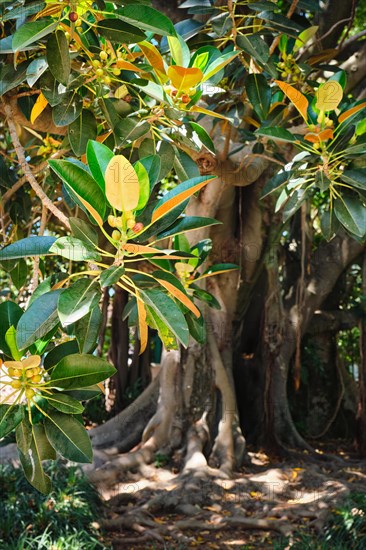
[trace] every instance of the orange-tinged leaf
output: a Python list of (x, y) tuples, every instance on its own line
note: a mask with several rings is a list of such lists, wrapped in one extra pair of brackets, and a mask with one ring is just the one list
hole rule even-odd
[(105, 388), (103, 383), (101, 382), (100, 381), (97, 385), (104, 395), (105, 395), (106, 391), (105, 393)]
[(321, 141), (325, 141), (329, 139), (333, 139), (334, 136), (333, 131), (332, 129), (328, 128), (319, 133), (319, 137)]
[[(100, 143), (103, 143), (112, 132), (112, 130), (110, 130), (105, 133), (96, 137), (95, 140), (96, 141)], [(85, 164), (87, 160), (86, 153), (81, 157), (81, 161)]]
[(290, 100), (302, 116), (306, 123), (307, 119), (307, 115), (308, 101), (306, 97), (298, 90), (289, 84), (275, 79), (275, 82), (283, 92)]
[(116, 65), (118, 69), (136, 72), (144, 72), (140, 68), (127, 61), (121, 59), (117, 59)]
[(131, 163), (122, 155), (115, 155), (108, 164), (105, 174), (106, 196), (112, 207), (119, 211), (133, 211), (137, 207), (139, 199), (140, 189), (138, 177)]
[(74, 193), (79, 199), (85, 207), (97, 222), (101, 227), (103, 224), (103, 220), (100, 215), (94, 208), (94, 207), (90, 205), (90, 204), (74, 191), (73, 190)]
[(146, 311), (145, 306), (138, 294), (137, 296), (137, 302), (138, 318), (139, 326), (140, 346), (140, 350), (139, 354), (141, 355), (145, 350), (147, 345), (148, 337), (148, 327), (146, 321)]
[(216, 178), (212, 177), (206, 180), (202, 181), (196, 185), (187, 189), (176, 195), (162, 204), (154, 210), (151, 221), (152, 223), (158, 220), (168, 212), (180, 204), (185, 200), (201, 189), (211, 181)]
[(312, 143), (319, 143), (320, 141), (319, 135), (315, 133), (307, 133), (304, 137), (305, 140)]
[(223, 115), (220, 114), (204, 108), (196, 105), (194, 105), (188, 110), (191, 112), (195, 112), (203, 114), (214, 117), (219, 118), (223, 120), (228, 121), (228, 118)]
[(243, 121), (249, 124), (255, 126), (253, 127), (259, 128), (261, 124), (257, 121), (251, 117), (249, 116), (244, 116), (243, 119)]
[(64, 2), (56, 4), (54, 3), (48, 6), (47, 6), (42, 10), (35, 14), (35, 16), (31, 19), (35, 21), (43, 17), (59, 15), (61, 15), (62, 10), (68, 5), (68, 2)]
[(328, 49), (324, 50), (320, 53), (313, 56), (307, 59), (307, 63), (311, 65), (332, 59), (334, 59), (337, 53), (339, 53), (337, 49)]
[(338, 118), (339, 123), (342, 123), (355, 113), (364, 108), (365, 106), (366, 108), (366, 101), (342, 113)]
[(177, 90), (182, 91), (187, 91), (191, 88), (195, 87), (201, 82), (203, 78), (203, 74), (201, 69), (193, 67), (187, 68), (176, 65), (177, 66), (170, 66), (168, 69), (168, 75), (170, 79), (172, 84)]
[(163, 279), (157, 278), (160, 284), (174, 296), (191, 311), (193, 312), (196, 317), (200, 317), (200, 311), (195, 305), (182, 291), (177, 288), (171, 283)]
[(32, 125), (35, 121), (40, 115), (44, 110), (47, 107), (48, 103), (47, 99), (45, 97), (42, 92), (41, 92), (36, 101), (33, 107), (31, 112), (30, 119)]
[(150, 64), (154, 69), (159, 79), (164, 83), (168, 80), (163, 59), (160, 53), (157, 48), (153, 45), (146, 41), (138, 43), (139, 48), (140, 48)]

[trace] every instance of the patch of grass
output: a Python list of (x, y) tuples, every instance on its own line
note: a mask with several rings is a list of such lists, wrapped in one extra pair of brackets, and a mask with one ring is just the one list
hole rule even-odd
[(7, 550), (104, 550), (110, 547), (102, 541), (102, 535), (96, 524), (102, 513), (101, 504), (98, 493), (88, 482), (78, 467), (68, 467), (59, 461), (44, 468), (52, 478), (54, 489), (52, 493), (46, 496), (39, 493), (29, 485), (20, 469), (16, 469), (8, 465), (0, 467), (0, 549)]
[[(302, 530), (294, 534), (294, 541), (291, 547), (294, 550), (343, 550), (347, 549), (358, 550), (365, 550), (366, 546), (366, 493), (360, 493), (354, 492), (349, 495), (340, 506), (333, 510), (332, 514), (327, 523), (322, 534), (318, 536)], [(288, 546), (288, 541), (279, 542), (274, 545), (275, 550), (282, 550)]]

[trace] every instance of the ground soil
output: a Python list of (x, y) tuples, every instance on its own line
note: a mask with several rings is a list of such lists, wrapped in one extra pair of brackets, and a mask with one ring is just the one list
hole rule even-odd
[[(215, 470), (179, 475), (179, 456), (169, 463), (164, 463), (164, 457), (158, 457), (154, 465), (146, 467), (142, 471), (125, 474), (117, 484), (101, 491), (105, 504), (105, 519), (102, 523), (106, 531), (106, 538), (115, 550), (186, 549), (194, 548), (215, 549), (286, 548), (299, 530), (316, 535), (322, 531), (331, 511), (352, 491), (366, 492), (366, 464), (339, 442), (328, 442), (326, 447), (319, 448), (319, 459), (315, 460), (307, 454), (301, 454), (283, 459), (260, 452), (248, 451), (246, 464), (231, 479), (219, 477)], [(326, 454), (332, 457), (326, 461), (320, 458)]]

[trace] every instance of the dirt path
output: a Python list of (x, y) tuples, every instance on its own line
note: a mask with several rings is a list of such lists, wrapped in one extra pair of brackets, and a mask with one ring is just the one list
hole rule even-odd
[(217, 549), (262, 548), (286, 548), (285, 537), (292, 537), (294, 532), (303, 529), (314, 534), (321, 533), (329, 514), (350, 492), (366, 492), (366, 461), (359, 461), (338, 450), (331, 461), (312, 461), (305, 455), (291, 460), (275, 462), (262, 453), (248, 453), (248, 464), (231, 479), (224, 479), (217, 476), (213, 470), (181, 476), (173, 466), (145, 467), (142, 472), (127, 475), (116, 485), (102, 491), (102, 495), (106, 501), (106, 517), (103, 523), (115, 550), (186, 549), (199, 547)]

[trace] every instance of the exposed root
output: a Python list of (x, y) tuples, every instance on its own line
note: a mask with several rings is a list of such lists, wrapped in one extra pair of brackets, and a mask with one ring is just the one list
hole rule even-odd
[(233, 527), (238, 527), (242, 529), (267, 530), (268, 531), (274, 530), (286, 536), (291, 533), (291, 526), (282, 522), (282, 523), (277, 520), (269, 519), (241, 518), (221, 518), (215, 523), (208, 523), (199, 521), (192, 519), (177, 521), (176, 526), (180, 529), (185, 530), (206, 530), (219, 531)]

